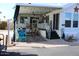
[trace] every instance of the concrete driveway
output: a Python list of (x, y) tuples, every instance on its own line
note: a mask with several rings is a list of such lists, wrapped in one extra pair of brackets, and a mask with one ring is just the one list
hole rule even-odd
[(7, 52), (19, 53), (17, 54), (27, 56), (29, 55), (32, 56), (32, 55), (41, 56), (79, 56), (79, 42), (70, 42), (72, 43), (68, 42), (64, 41), (64, 40), (59, 39), (57, 40), (51, 40), (35, 43), (37, 42), (32, 42), (28, 43), (24, 42), (17, 42), (19, 43), (15, 42), (16, 46), (8, 47)]
[[(44, 56), (79, 56), (79, 46), (67, 46), (65, 47), (61, 47), (47, 48), (35, 48), (23, 49), (19, 49), (13, 50), (15, 49), (11, 50), (6, 50), (9, 52), (20, 53), (18, 54), (22, 55), (26, 56), (24, 55), (28, 56), (27, 55), (33, 56), (31, 55)], [(28, 47), (27, 46), (27, 48), (28, 48)], [(16, 54), (16, 56), (17, 56), (17, 55)]]

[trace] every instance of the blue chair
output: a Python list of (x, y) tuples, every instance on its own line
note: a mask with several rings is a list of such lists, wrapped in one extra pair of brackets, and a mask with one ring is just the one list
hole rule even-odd
[(19, 38), (20, 43), (21, 42), (25, 42), (26, 40), (26, 34), (25, 30), (18, 30)]

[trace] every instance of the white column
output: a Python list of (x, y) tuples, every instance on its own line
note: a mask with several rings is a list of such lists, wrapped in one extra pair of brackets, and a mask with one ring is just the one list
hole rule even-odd
[(7, 45), (10, 46), (11, 44), (10, 32), (10, 19), (8, 19), (7, 24), (8, 30), (8, 34)]

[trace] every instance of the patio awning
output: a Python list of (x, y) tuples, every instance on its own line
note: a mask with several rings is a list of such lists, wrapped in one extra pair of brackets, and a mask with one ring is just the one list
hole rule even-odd
[(60, 7), (48, 7), (44, 6), (46, 7), (42, 6), (25, 6), (21, 5), (20, 8), (19, 14), (45, 14), (50, 12), (54, 10), (61, 9)]

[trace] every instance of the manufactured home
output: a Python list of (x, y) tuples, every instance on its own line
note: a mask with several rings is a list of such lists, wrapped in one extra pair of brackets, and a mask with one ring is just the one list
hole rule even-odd
[(17, 4), (15, 9), (14, 20), (14, 41), (22, 41), (20, 40), (21, 38), (25, 41), (29, 40), (28, 38), (32, 37), (36, 37), (38, 34), (41, 38), (42, 37), (47, 40), (48, 39), (61, 39), (64, 33), (64, 37), (68, 36), (69, 35), (74, 35), (78, 40), (79, 36), (78, 38), (79, 30), (79, 11), (78, 13), (79, 8), (79, 4), (75, 3), (71, 4), (72, 3), (62, 6), (64, 7), (49, 6), (42, 6), (32, 5), (31, 3), (27, 5), (28, 4), (23, 4), (23, 3), (21, 4)]

